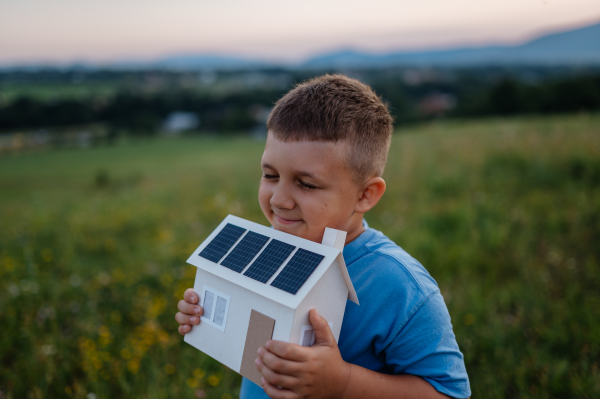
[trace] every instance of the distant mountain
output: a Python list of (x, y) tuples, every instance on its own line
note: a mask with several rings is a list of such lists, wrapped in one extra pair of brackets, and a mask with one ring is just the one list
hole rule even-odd
[(243, 67), (267, 65), (267, 63), (262, 61), (246, 59), (247, 58), (229, 56), (213, 55), (177, 55), (163, 58), (153, 63), (153, 65), (160, 68), (173, 69), (184, 69), (205, 68), (226, 69)]
[[(408, 66), (422, 67), (427, 66), (452, 67), (507, 65), (600, 65), (600, 23), (578, 29), (545, 35), (522, 45), (508, 46), (461, 47), (450, 49), (411, 51), (402, 51), (378, 54), (349, 50), (331, 52), (316, 56), (303, 63), (293, 64), (279, 64), (263, 60), (215, 54), (187, 54), (167, 56), (153, 61), (143, 60), (124, 60), (108, 64), (96, 64), (83, 62), (67, 65), (53, 65), (61, 69), (92, 69), (103, 68), (141, 70), (154, 68), (172, 70), (227, 69), (236, 69), (270, 67), (284, 67), (318, 69), (333, 68)], [(40, 63), (38, 64), (3, 66), (0, 70), (34, 70), (54, 66)]]
[(546, 35), (522, 45), (514, 46), (494, 46), (462, 48), (439, 50), (404, 52), (396, 52), (384, 54), (372, 54), (348, 50), (325, 54), (312, 58), (301, 66), (308, 68), (371, 67), (378, 67), (399, 65), (414, 66), (472, 66), (495, 65), (563, 65), (588, 64), (600, 64), (600, 23), (584, 28)]
[(0, 66), (0, 71), (31, 71), (42, 70), (46, 68), (55, 68), (63, 70), (96, 70), (100, 68), (104, 69), (123, 70), (140, 70), (161, 69), (177, 71), (207, 69), (238, 69), (268, 66), (273, 65), (264, 61), (248, 59), (240, 57), (205, 54), (176, 55), (160, 58), (156, 60), (148, 60), (126, 59), (108, 63), (97, 64), (89, 62), (83, 62), (67, 64), (56, 64), (40, 63), (20, 65)]

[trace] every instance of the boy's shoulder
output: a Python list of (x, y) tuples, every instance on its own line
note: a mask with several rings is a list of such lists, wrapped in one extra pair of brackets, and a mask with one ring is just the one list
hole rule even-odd
[(347, 245), (344, 250), (344, 258), (348, 267), (352, 269), (353, 273), (357, 279), (366, 278), (380, 290), (394, 290), (398, 294), (399, 288), (414, 298), (427, 298), (440, 290), (436, 282), (422, 264), (380, 231), (369, 227), (364, 221), (366, 230), (355, 240)]

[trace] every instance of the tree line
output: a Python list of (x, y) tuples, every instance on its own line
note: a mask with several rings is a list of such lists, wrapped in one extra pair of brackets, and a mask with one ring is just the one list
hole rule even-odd
[[(117, 81), (114, 93), (108, 96), (60, 97), (49, 100), (30, 94), (17, 95), (0, 103), (0, 133), (18, 129), (56, 128), (102, 122), (112, 129), (134, 134), (153, 134), (160, 128), (164, 118), (172, 112), (180, 111), (197, 113), (201, 121), (200, 130), (218, 132), (244, 132), (264, 125), (265, 113), (294, 83), (317, 74), (309, 71), (288, 72), (290, 84), (286, 86), (257, 85), (226, 91), (213, 89), (236, 76), (234, 72), (221, 73), (209, 85), (201, 83), (191, 88), (168, 83), (152, 91), (144, 90), (145, 81), (133, 72), (108, 74), (108, 78)], [(398, 70), (378, 71), (364, 70), (351, 73), (370, 85), (387, 101), (398, 124), (414, 122), (440, 117), (475, 117), (501, 115), (562, 113), (600, 110), (600, 72), (596, 71), (581, 73), (553, 74), (531, 81), (526, 73), (499, 73), (459, 71), (439, 71), (433, 74), (415, 72), (418, 79), (408, 79), (406, 71)], [(22, 72), (0, 75), (0, 88), (18, 78), (21, 85), (28, 81), (28, 74)], [(73, 75), (63, 76), (57, 73), (49, 75), (54, 83), (71, 84)], [(107, 79), (107, 72), (88, 73), (85, 79)], [(427, 107), (427, 99), (441, 99), (447, 101), (440, 106)], [(182, 77), (176, 73), (164, 73), (169, 83)], [(120, 85), (124, 78), (130, 82), (138, 78), (137, 84)], [(267, 78), (272, 71), (262, 71)]]

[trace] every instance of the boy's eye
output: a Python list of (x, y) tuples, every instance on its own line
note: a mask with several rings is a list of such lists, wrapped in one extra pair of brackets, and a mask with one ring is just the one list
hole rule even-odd
[(266, 179), (270, 180), (278, 178), (279, 177), (275, 175), (263, 174), (263, 177)]
[(303, 182), (304, 181), (298, 180), (298, 183), (301, 187), (310, 190), (318, 188), (314, 186)]

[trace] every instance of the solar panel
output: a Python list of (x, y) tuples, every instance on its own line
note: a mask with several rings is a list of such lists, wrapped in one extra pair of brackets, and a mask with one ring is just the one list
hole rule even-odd
[(269, 238), (263, 235), (249, 231), (229, 254), (221, 263), (221, 265), (240, 273), (264, 246)]
[(266, 283), (277, 270), (289, 255), (293, 251), (295, 247), (275, 239), (273, 239), (244, 274), (246, 276), (254, 279), (263, 283)]
[(246, 230), (240, 227), (228, 223), (206, 247), (202, 251), (199, 255), (200, 256), (217, 264), (219, 261)]
[(324, 257), (323, 255), (317, 254), (300, 248), (280, 273), (271, 284), (273, 286), (295, 295), (299, 289), (318, 266)]

